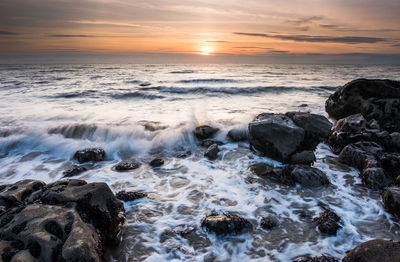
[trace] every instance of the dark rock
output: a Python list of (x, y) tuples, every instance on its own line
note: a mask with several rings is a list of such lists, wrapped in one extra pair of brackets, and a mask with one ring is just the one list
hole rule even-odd
[(210, 160), (214, 160), (217, 159), (218, 155), (219, 149), (217, 144), (214, 144), (210, 146), (206, 151), (204, 155)]
[(76, 165), (68, 169), (63, 172), (63, 177), (71, 177), (76, 176), (88, 170), (86, 169), (88, 168), (86, 168), (82, 166), (76, 166)]
[(205, 139), (201, 141), (200, 144), (202, 146), (207, 148), (214, 144), (221, 145), (223, 145), (223, 142), (211, 139)]
[[(387, 174), (385, 174), (381, 160), (388, 156), (384, 152), (382, 147), (378, 144), (373, 142), (358, 142), (353, 144), (350, 144), (344, 148), (341, 152), (339, 156), (339, 161), (341, 162), (357, 168), (360, 170), (360, 176), (364, 184), (368, 187), (374, 189), (382, 189), (386, 187), (393, 182), (394, 178), (390, 176), (390, 168), (387, 168)], [(386, 159), (387, 163), (385, 164), (390, 165), (390, 159)]]
[(74, 155), (74, 157), (78, 162), (82, 163), (91, 161), (95, 162), (99, 161), (103, 161), (105, 158), (106, 154), (104, 150), (100, 148), (88, 148), (86, 149), (81, 150), (77, 151)]
[(232, 214), (216, 214), (214, 213), (207, 216), (202, 222), (201, 226), (206, 228), (209, 231), (216, 233), (217, 235), (234, 234), (238, 234), (251, 229), (252, 227), (251, 223), (248, 220), (236, 215)]
[(252, 165), (249, 167), (250, 171), (261, 178), (267, 179), (265, 178), (276, 180), (280, 180), (280, 179), (282, 175), (283, 168), (281, 167), (274, 167), (265, 163), (259, 163)]
[(391, 140), (393, 147), (397, 149), (398, 150), (400, 150), (400, 133), (398, 132), (394, 132), (390, 134)]
[(374, 121), (367, 122), (364, 117), (360, 114), (355, 114), (339, 120), (334, 127), (330, 136), (329, 135), (328, 143), (331, 149), (335, 154), (339, 154), (345, 146), (350, 145), (348, 144), (364, 141), (376, 142), (383, 146), (386, 146), (390, 144), (390, 140), (389, 133), (385, 131), (381, 131), (378, 124)]
[(283, 114), (264, 113), (257, 116), (253, 121), (249, 123), (249, 137), (251, 146), (260, 151), (267, 156), (285, 163), (293, 153), (295, 153), (300, 146), (304, 139), (305, 133), (304, 129), (299, 127), (287, 116)]
[(358, 113), (362, 114), (367, 120), (376, 119), (384, 130), (391, 132), (400, 130), (400, 82), (389, 80), (377, 80), (357, 79), (346, 84), (329, 97), (325, 105), (326, 111), (333, 119), (340, 119)]
[(302, 145), (304, 149), (314, 150), (317, 145), (321, 142), (325, 141), (328, 137), (331, 130), (332, 126), (331, 122), (325, 117), (321, 115), (313, 114), (306, 112), (289, 112), (285, 114), (292, 119), (295, 124), (305, 130), (305, 137)]
[(269, 216), (270, 217), (265, 217), (261, 219), (260, 226), (264, 229), (269, 230), (277, 226), (278, 224), (278, 220), (276, 218)]
[(337, 231), (342, 228), (338, 223), (340, 221), (340, 217), (335, 213), (331, 210), (328, 209), (321, 213), (319, 217), (315, 218), (314, 220), (317, 224), (319, 230), (323, 233), (330, 235), (336, 235)]
[(298, 258), (292, 261), (295, 262), (339, 262), (339, 260), (335, 258), (328, 256), (323, 255), (323, 256), (316, 257), (306, 256)]
[(189, 157), (192, 153), (191, 151), (187, 151), (185, 152), (179, 153), (175, 156), (178, 158), (184, 159), (185, 158)]
[(343, 258), (342, 262), (396, 262), (400, 261), (400, 243), (392, 241), (376, 239), (363, 243), (352, 250)]
[(164, 165), (164, 160), (159, 158), (155, 158), (157, 159), (153, 159), (150, 163), (149, 162), (150, 166), (155, 167), (159, 167), (163, 165)]
[(207, 125), (203, 125), (203, 126), (196, 127), (194, 131), (194, 135), (199, 139), (203, 140), (204, 139), (212, 138), (214, 135), (214, 134), (218, 132), (220, 130), (217, 128), (211, 127)]
[(314, 152), (309, 150), (305, 150), (294, 154), (292, 155), (291, 156), (289, 161), (293, 164), (298, 164), (311, 165), (316, 159)]
[(248, 139), (248, 131), (245, 129), (234, 128), (229, 131), (228, 130), (227, 136), (231, 141), (236, 142), (247, 141)]
[(305, 187), (315, 187), (322, 186), (330, 184), (329, 180), (323, 172), (316, 168), (304, 165), (289, 165), (282, 167), (274, 167), (264, 163), (259, 163), (248, 167), (252, 172), (258, 176), (265, 179), (266, 178), (286, 185), (293, 186), (297, 183)]
[(113, 169), (117, 171), (127, 171), (136, 169), (140, 167), (142, 165), (139, 162), (133, 159), (129, 159), (131, 160), (126, 160), (122, 161), (114, 166)]
[(394, 186), (387, 188), (382, 194), (383, 205), (388, 212), (400, 218), (400, 188), (397, 186)]
[(127, 202), (136, 200), (147, 196), (147, 194), (143, 192), (131, 192), (121, 191), (116, 194), (116, 198), (122, 201)]
[(290, 165), (284, 167), (281, 177), (281, 181), (285, 184), (294, 186), (297, 183), (304, 187), (315, 187), (322, 186), (330, 184), (329, 180), (323, 172), (316, 168), (304, 165)]
[(104, 261), (104, 252), (107, 245), (114, 242), (122, 227), (124, 211), (122, 203), (117, 200), (105, 183), (93, 183), (89, 184), (81, 180), (67, 180), (45, 185), (42, 181), (26, 180), (12, 185), (8, 185), (2, 188), (1, 194), (7, 199), (15, 199), (19, 201), (10, 202), (6, 212), (0, 215), (0, 255), (3, 260), (11, 261)]

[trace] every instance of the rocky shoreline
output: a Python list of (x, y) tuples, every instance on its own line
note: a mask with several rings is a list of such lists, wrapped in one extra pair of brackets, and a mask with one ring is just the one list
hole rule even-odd
[[(256, 153), (280, 162), (283, 166), (274, 166), (264, 163), (258, 163), (250, 166), (249, 170), (262, 179), (289, 186), (298, 186), (309, 188), (329, 186), (330, 182), (326, 174), (312, 165), (316, 159), (314, 152), (319, 143), (323, 142), (328, 144), (332, 152), (338, 155), (339, 162), (359, 169), (362, 183), (371, 190), (378, 190), (382, 192), (382, 204), (388, 212), (400, 219), (400, 83), (395, 81), (357, 79), (338, 89), (326, 102), (326, 111), (335, 124), (323, 116), (304, 112), (288, 112), (284, 114), (262, 113), (249, 123), (247, 130), (237, 129), (230, 130), (227, 135), (230, 141), (248, 141), (250, 148)], [(118, 244), (119, 237), (124, 227), (125, 211), (121, 201), (132, 201), (146, 196), (146, 192), (118, 192), (115, 196), (106, 183), (89, 183), (71, 178), (87, 171), (84, 163), (103, 161), (108, 157), (104, 149), (98, 148), (88, 148), (77, 151), (73, 156), (77, 164), (63, 173), (65, 180), (48, 184), (35, 180), (23, 180), (13, 184), (0, 186), (0, 256), (3, 261), (106, 261), (105, 254), (109, 248)], [(400, 261), (400, 243), (394, 241), (377, 239), (363, 243), (349, 252), (342, 260), (346, 262)], [(198, 222), (204, 232), (219, 235), (240, 234), (256, 229), (248, 218), (244, 218), (232, 213), (212, 213), (205, 215), (203, 220)], [(195, 128), (193, 134), (199, 145), (204, 148), (204, 156), (210, 161), (219, 161), (222, 142), (214, 139), (219, 130), (215, 127), (204, 125)], [(343, 225), (342, 219), (327, 206), (322, 206), (324, 212), (313, 218), (313, 223), (321, 235), (336, 235)], [(123, 172), (136, 169), (145, 164), (133, 159), (126, 159), (113, 167), (114, 172)], [(301, 257), (293, 260), (299, 262), (325, 262), (338, 261), (342, 258), (332, 258), (321, 253), (320, 257)], [(272, 230), (279, 222), (273, 217), (263, 217), (259, 226), (266, 230)], [(164, 164), (164, 158), (155, 158), (147, 164), (153, 168), (158, 168)], [(176, 158), (184, 158), (189, 156), (192, 152), (182, 152)]]

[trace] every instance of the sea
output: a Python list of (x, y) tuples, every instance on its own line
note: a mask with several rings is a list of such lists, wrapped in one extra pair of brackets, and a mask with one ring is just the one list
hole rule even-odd
[[(358, 170), (340, 163), (324, 142), (318, 146), (314, 166), (326, 173), (331, 182), (331, 186), (311, 189), (299, 186), (291, 187), (262, 179), (251, 173), (247, 167), (262, 162), (278, 166), (282, 164), (250, 151), (248, 142), (232, 142), (225, 136), (231, 128), (247, 129), (248, 124), (256, 115), (266, 112), (284, 113), (290, 111), (304, 111), (325, 115), (324, 104), (328, 97), (345, 83), (358, 78), (379, 78), (400, 80), (400, 65), (244, 65), (226, 64), (198, 65), (166, 64), (77, 64), (17, 65), (0, 65), (0, 184), (9, 184), (24, 179), (37, 179), (49, 183), (63, 179), (63, 171), (76, 164), (73, 157), (76, 150), (91, 147), (102, 147), (106, 152), (106, 161), (84, 164), (89, 170), (75, 177), (90, 182), (106, 182), (113, 191), (143, 191), (149, 193), (146, 198), (124, 203), (127, 221), (119, 245), (106, 254), (108, 261), (290, 261), (302, 255), (328, 255), (341, 259), (351, 249), (361, 243), (375, 238), (400, 240), (400, 224), (382, 206), (380, 192), (367, 189), (361, 183)], [(237, 214), (249, 220), (253, 226), (253, 230), (244, 234), (219, 236), (204, 230), (201, 226), (202, 218), (213, 212)], [(217, 160), (211, 161), (204, 157), (205, 148), (201, 147), (193, 134), (194, 127), (208, 124), (220, 129), (215, 138), (223, 143)], [(323, 211), (322, 206), (328, 206), (342, 218), (342, 227), (336, 236), (324, 236), (316, 228), (313, 218)], [(112, 167), (122, 160), (133, 158), (141, 162), (140, 168), (127, 172), (115, 172)], [(265, 230), (259, 226), (260, 219), (273, 215), (279, 222), (276, 228)], [(157, 157), (164, 158), (165, 164), (158, 168), (151, 168), (148, 162)], [(176, 157), (183, 152), (189, 153), (187, 158)]]

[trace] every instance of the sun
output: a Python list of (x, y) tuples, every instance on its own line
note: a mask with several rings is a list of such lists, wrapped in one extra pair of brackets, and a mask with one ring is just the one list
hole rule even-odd
[(212, 55), (212, 54), (214, 50), (211, 46), (202, 46), (199, 50), (199, 54), (201, 55), (208, 56)]

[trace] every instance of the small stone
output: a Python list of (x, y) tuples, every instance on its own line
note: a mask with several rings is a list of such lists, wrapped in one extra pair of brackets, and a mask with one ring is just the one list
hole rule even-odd
[(129, 160), (125, 160), (119, 163), (113, 167), (114, 170), (119, 171), (127, 171), (136, 169), (140, 167), (142, 165), (139, 162), (133, 159)]
[(265, 217), (261, 220), (260, 224), (263, 229), (269, 230), (277, 226), (278, 224), (278, 222), (276, 218), (272, 217)]
[(237, 234), (241, 233), (246, 230), (250, 230), (252, 227), (251, 223), (246, 219), (236, 215), (230, 214), (218, 214), (214, 213), (207, 216), (202, 222), (201, 226), (206, 228), (206, 229), (219, 235), (232, 234), (230, 233)]
[(204, 155), (210, 160), (214, 160), (217, 159), (218, 155), (219, 149), (217, 144), (214, 144), (210, 146), (206, 151)]
[(119, 191), (116, 195), (116, 198), (122, 201), (127, 202), (136, 200), (147, 196), (147, 194), (143, 192), (134, 192), (130, 191), (130, 192), (123, 191)]
[(323, 233), (330, 235), (336, 235), (337, 231), (342, 228), (338, 223), (340, 221), (340, 217), (335, 213), (331, 210), (325, 210), (324, 212), (320, 214), (321, 215), (313, 220), (317, 223), (318, 229)]
[(77, 151), (74, 155), (74, 157), (78, 162), (82, 163), (91, 161), (95, 162), (102, 161), (105, 159), (106, 154), (104, 150), (100, 148), (89, 148), (81, 150)]
[(220, 130), (217, 128), (215, 128), (207, 125), (203, 125), (203, 126), (196, 127), (194, 131), (194, 135), (199, 139), (204, 140), (202, 139), (207, 139), (213, 137), (215, 133), (216, 133)]
[(164, 160), (159, 158), (155, 158), (157, 159), (153, 159), (150, 163), (150, 166), (155, 167), (159, 167), (163, 165), (164, 165)]

